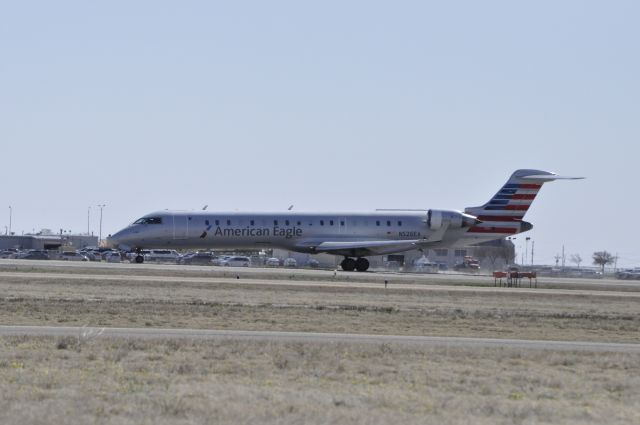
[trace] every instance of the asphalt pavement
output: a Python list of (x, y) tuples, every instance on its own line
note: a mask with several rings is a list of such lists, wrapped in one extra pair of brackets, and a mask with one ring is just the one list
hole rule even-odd
[(49, 326), (0, 326), (0, 337), (13, 336), (48, 336), (59, 337), (70, 336), (88, 339), (107, 337), (145, 339), (163, 339), (180, 338), (198, 340), (243, 340), (281, 342), (334, 343), (352, 343), (375, 344), (383, 343), (440, 347), (491, 348), (510, 348), (534, 350), (601, 352), (640, 353), (640, 344), (591, 342), (585, 341), (555, 341), (454, 337), (418, 336), (350, 334), (326, 333), (258, 331), (184, 329), (126, 328), (53, 327)]

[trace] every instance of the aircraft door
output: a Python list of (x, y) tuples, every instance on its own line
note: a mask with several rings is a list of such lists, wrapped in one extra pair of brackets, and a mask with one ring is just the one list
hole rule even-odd
[(188, 236), (189, 225), (189, 221), (187, 216), (177, 215), (173, 215), (173, 239), (186, 239)]
[(340, 217), (338, 220), (338, 233), (342, 236), (347, 235), (348, 233), (348, 225), (347, 218), (345, 217)]

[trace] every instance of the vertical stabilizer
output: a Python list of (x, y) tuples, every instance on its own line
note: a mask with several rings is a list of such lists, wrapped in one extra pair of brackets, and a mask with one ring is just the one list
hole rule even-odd
[(522, 220), (544, 183), (560, 179), (580, 179), (572, 177), (562, 177), (552, 172), (537, 170), (522, 169), (515, 171), (503, 187), (484, 205), (477, 207), (470, 207), (465, 209), (465, 213), (476, 216), (482, 223), (469, 229), (468, 233), (484, 234), (488, 236), (507, 236), (532, 229), (531, 224)]

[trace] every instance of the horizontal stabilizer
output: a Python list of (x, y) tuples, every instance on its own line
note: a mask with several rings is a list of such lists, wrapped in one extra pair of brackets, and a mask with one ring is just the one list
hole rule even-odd
[(521, 176), (520, 179), (527, 180), (532, 180), (544, 182), (552, 181), (557, 180), (575, 180), (584, 179), (584, 177), (580, 177), (560, 176), (553, 174), (535, 174), (533, 175), (529, 175)]

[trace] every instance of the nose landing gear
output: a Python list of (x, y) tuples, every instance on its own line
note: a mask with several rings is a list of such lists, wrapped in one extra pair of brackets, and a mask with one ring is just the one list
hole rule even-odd
[(367, 271), (370, 265), (369, 261), (365, 258), (359, 258), (355, 260), (351, 258), (347, 257), (341, 262), (341, 266), (344, 271), (352, 271), (356, 270), (360, 272)]
[(138, 249), (136, 250), (135, 263), (140, 264), (142, 264), (144, 261), (144, 256), (141, 251), (141, 249)]

